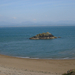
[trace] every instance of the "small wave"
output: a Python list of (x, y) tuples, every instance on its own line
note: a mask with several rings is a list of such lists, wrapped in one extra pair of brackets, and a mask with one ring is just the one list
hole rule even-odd
[(71, 58), (67, 57), (63, 58), (37, 58), (25, 57), (21, 57), (17, 56), (18, 58), (22, 58), (31, 59), (54, 59), (59, 60), (64, 59), (62, 60), (67, 59), (75, 59), (75, 58)]
[(31, 59), (41, 59), (39, 58), (35, 58), (25, 57), (21, 57), (17, 56), (18, 58), (22, 58)]

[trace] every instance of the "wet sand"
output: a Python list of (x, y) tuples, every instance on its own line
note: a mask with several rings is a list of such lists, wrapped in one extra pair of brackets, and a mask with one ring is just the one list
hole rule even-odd
[(66, 59), (60, 60), (62, 59), (58, 60), (44, 59), (31, 59), (21, 58), (8, 56), (2, 55), (0, 55), (0, 75), (62, 75), (63, 72), (64, 74), (67, 70), (71, 69), (75, 69), (75, 59)]

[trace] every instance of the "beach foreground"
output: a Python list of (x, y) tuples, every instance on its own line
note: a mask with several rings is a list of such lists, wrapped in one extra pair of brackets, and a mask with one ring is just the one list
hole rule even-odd
[(2, 55), (0, 55), (0, 75), (61, 75), (66, 72), (67, 72), (67, 70), (71, 69), (75, 69), (75, 59), (71, 59), (57, 60), (53, 60), (49, 59), (51, 60), (45, 59), (30, 59), (20, 58), (8, 56)]

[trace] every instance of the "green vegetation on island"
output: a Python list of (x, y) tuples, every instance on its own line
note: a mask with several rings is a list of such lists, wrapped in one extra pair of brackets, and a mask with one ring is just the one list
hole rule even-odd
[(51, 33), (47, 32), (46, 33), (42, 33), (38, 34), (37, 35), (30, 38), (28, 39), (54, 39), (58, 37), (53, 36)]

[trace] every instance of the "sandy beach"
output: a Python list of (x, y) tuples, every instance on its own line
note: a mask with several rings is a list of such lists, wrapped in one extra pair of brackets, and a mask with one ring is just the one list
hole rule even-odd
[(44, 59), (31, 59), (21, 58), (8, 56), (2, 55), (0, 55), (0, 75), (62, 75), (63, 72), (64, 74), (67, 70), (71, 69), (75, 69), (75, 59), (70, 59), (58, 60)]

